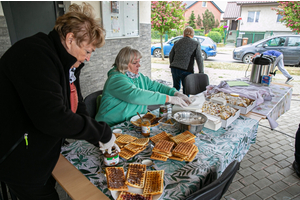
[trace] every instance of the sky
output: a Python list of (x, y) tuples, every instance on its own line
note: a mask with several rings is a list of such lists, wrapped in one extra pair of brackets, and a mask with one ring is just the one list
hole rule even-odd
[(228, 1), (212, 1), (224, 12), (225, 12), (226, 6)]

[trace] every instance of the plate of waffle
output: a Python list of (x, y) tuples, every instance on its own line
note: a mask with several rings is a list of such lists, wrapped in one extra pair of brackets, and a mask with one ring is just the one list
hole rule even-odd
[(125, 174), (123, 167), (109, 167), (109, 169), (106, 168), (106, 171), (108, 187), (114, 199), (118, 200), (129, 199), (139, 199), (154, 200), (159, 199), (163, 191), (163, 186), (164, 170), (150, 171), (146, 171), (146, 165), (142, 164), (134, 163), (129, 164), (127, 172)]
[[(141, 119), (149, 119), (151, 123), (151, 127), (155, 127), (155, 126), (159, 125), (159, 119), (160, 121), (161, 117), (155, 117), (157, 116), (149, 112), (145, 114), (141, 114), (139, 115), (143, 118)], [(134, 116), (130, 119), (130, 121), (133, 125), (137, 127), (141, 127), (141, 123), (142, 121), (138, 115)]]

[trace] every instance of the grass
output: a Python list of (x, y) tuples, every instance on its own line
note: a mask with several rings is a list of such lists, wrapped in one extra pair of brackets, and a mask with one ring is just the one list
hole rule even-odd
[[(252, 65), (253, 64), (247, 65), (249, 64), (237, 63), (218, 62), (214, 62), (204, 61), (204, 66), (208, 68), (219, 69), (233, 70), (240, 71), (244, 71), (249, 67), (248, 71), (251, 71)], [(300, 76), (300, 67), (286, 66), (285, 65), (285, 69), (292, 75), (295, 75)], [(169, 58), (165, 58), (163, 61), (162, 58), (156, 58), (152, 57), (151, 60), (152, 63), (164, 64), (169, 65)], [(276, 69), (278, 69), (277, 67)]]

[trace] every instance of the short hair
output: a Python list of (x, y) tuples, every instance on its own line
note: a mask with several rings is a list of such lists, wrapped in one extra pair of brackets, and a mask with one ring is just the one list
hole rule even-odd
[(105, 43), (105, 31), (100, 22), (95, 19), (95, 15), (93, 11), (93, 7), (89, 4), (84, 2), (83, 1), (82, 6), (75, 4), (70, 5), (69, 10), (67, 13), (57, 18), (54, 28), (58, 33), (61, 39), (65, 40), (68, 33), (73, 33), (76, 41), (76, 44), (81, 47), (81, 42), (85, 41), (89, 44), (91, 44), (98, 48), (102, 47)]
[(190, 36), (194, 37), (194, 29), (191, 27), (189, 26), (185, 28), (184, 32), (184, 36)]
[(128, 69), (128, 64), (131, 62), (133, 62), (133, 60), (142, 58), (142, 53), (136, 49), (131, 48), (133, 47), (127, 46), (123, 48), (119, 51), (119, 52), (117, 56), (113, 65), (114, 66), (116, 66), (118, 71), (124, 74)]

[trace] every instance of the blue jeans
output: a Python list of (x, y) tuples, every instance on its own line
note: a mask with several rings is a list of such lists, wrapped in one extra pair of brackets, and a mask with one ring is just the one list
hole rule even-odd
[(189, 72), (176, 68), (171, 68), (171, 70), (173, 81), (173, 87), (177, 90), (179, 91), (181, 87), (181, 82), (182, 84), (183, 88), (183, 92), (185, 95), (185, 89), (184, 80), (187, 75), (191, 74), (193, 73)]

